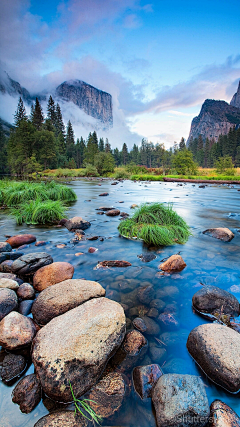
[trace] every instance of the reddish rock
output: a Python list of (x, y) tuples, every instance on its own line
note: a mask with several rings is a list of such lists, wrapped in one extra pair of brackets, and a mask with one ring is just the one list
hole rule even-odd
[(91, 241), (98, 240), (98, 236), (91, 236), (93, 237), (88, 237), (87, 240)]
[(4, 358), (2, 365), (1, 376), (3, 381), (7, 382), (19, 376), (24, 370), (26, 366), (26, 361), (22, 355), (20, 355), (8, 353)]
[(34, 235), (28, 234), (19, 234), (21, 235), (17, 235), (13, 236), (6, 240), (6, 242), (10, 244), (12, 248), (16, 248), (23, 245), (35, 242), (36, 241), (36, 237)]
[(114, 210), (110, 210), (106, 212), (106, 215), (109, 216), (116, 216), (120, 214), (120, 210), (116, 209), (112, 209)]
[(0, 265), (0, 272), (2, 272), (11, 273), (12, 269), (13, 260), (7, 260), (3, 261)]
[(30, 413), (39, 403), (41, 399), (41, 386), (39, 380), (35, 374), (30, 374), (20, 380), (16, 387), (14, 388), (13, 393), (12, 401), (20, 406), (20, 410), (24, 413)]
[(139, 331), (133, 330), (129, 332), (128, 332), (125, 337), (122, 345), (122, 349), (128, 354), (132, 356), (138, 355), (142, 348), (143, 347), (147, 345), (147, 340)]
[(182, 271), (186, 266), (186, 264), (183, 259), (180, 255), (173, 255), (158, 267), (160, 268), (160, 269), (167, 272), (171, 272)]
[(35, 246), (38, 246), (36, 247), (40, 246), (44, 246), (48, 243), (50, 242), (47, 241), (39, 241), (35, 243)]
[(9, 350), (13, 350), (21, 348), (30, 345), (36, 333), (36, 329), (32, 319), (26, 317), (14, 311), (10, 313), (1, 320), (0, 325), (0, 343), (5, 349)]
[(34, 274), (33, 281), (33, 285), (35, 289), (39, 292), (48, 287), (68, 279), (72, 279), (74, 272), (74, 267), (70, 263), (64, 262), (56, 262), (49, 265), (45, 266), (41, 268)]
[(97, 251), (98, 251), (98, 249), (93, 247), (90, 247), (88, 250), (89, 253), (93, 253)]
[(17, 294), (20, 299), (25, 300), (30, 300), (35, 298), (35, 291), (33, 287), (29, 284), (27, 283), (22, 283), (17, 290)]
[(139, 330), (139, 331), (143, 333), (146, 332), (147, 328), (146, 324), (145, 323), (142, 318), (138, 317), (137, 317), (133, 320), (133, 324), (135, 328)]
[[(3, 288), (1, 289), (0, 290), (0, 320), (1, 320), (11, 312), (14, 310), (16, 310), (18, 306), (18, 299), (16, 294), (13, 289)], [(0, 338), (1, 340), (1, 336)]]
[(211, 404), (210, 409), (209, 427), (240, 427), (240, 418), (233, 409), (231, 409), (228, 405), (223, 402), (219, 400), (216, 400)]
[(91, 424), (87, 419), (82, 416), (81, 416), (79, 412), (75, 413), (74, 411), (69, 411), (65, 410), (63, 411), (57, 411), (49, 414), (45, 416), (38, 420), (36, 424), (34, 424), (34, 427), (87, 427), (92, 426), (92, 422)]
[(212, 228), (204, 231), (203, 234), (205, 234), (210, 235), (210, 236), (221, 240), (227, 242), (231, 241), (234, 237), (234, 234), (227, 228)]
[(163, 328), (164, 330), (169, 331), (175, 330), (179, 329), (179, 322), (173, 313), (161, 313), (158, 318), (159, 323)]
[(110, 194), (106, 192), (104, 193), (99, 194), (99, 196), (108, 196)]
[(157, 381), (163, 374), (158, 364), (150, 364), (152, 365), (141, 366), (135, 367), (133, 371), (133, 381), (135, 390), (141, 398), (142, 399), (151, 397), (151, 394), (153, 386), (155, 385)]
[(98, 263), (97, 268), (104, 267), (128, 267), (132, 265), (132, 264), (126, 261), (120, 260), (111, 260), (107, 261), (103, 261)]
[[(84, 230), (90, 227), (91, 225), (91, 223), (85, 220), (81, 217), (77, 217), (77, 216), (63, 222), (65, 223), (61, 224), (64, 225), (69, 231), (81, 230)], [(61, 221), (59, 222), (61, 223)]]

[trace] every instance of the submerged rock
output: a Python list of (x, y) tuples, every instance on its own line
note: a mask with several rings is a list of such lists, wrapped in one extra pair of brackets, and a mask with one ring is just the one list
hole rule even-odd
[(159, 378), (155, 386), (152, 394), (152, 398), (156, 413), (157, 423), (158, 427), (189, 427), (202, 427), (207, 424), (210, 411), (204, 384), (198, 376), (170, 374), (165, 374)]
[(121, 408), (125, 397), (126, 385), (123, 377), (120, 373), (116, 372), (114, 373), (110, 373), (104, 376), (91, 390), (89, 394), (89, 398), (93, 402), (88, 402), (97, 415), (106, 418), (110, 417)]
[(55, 262), (41, 268), (34, 274), (33, 281), (33, 285), (35, 289), (39, 292), (46, 288), (66, 280), (72, 278), (74, 273), (74, 267), (70, 263), (66, 262)]
[(2, 379), (4, 382), (8, 382), (21, 374), (24, 370), (26, 366), (26, 361), (22, 355), (13, 354), (9, 353), (4, 358), (2, 366), (1, 375)]
[(34, 424), (34, 427), (88, 427), (93, 424), (92, 423), (78, 413), (76, 415), (74, 411), (68, 411), (64, 410), (66, 411), (59, 411), (51, 413), (43, 417), (37, 421), (38, 422)]
[(210, 410), (211, 411), (210, 416), (209, 427), (240, 427), (240, 418), (233, 409), (231, 409), (228, 405), (218, 399), (211, 403)]
[(172, 255), (172, 256), (160, 265), (159, 264), (159, 269), (160, 269), (167, 272), (173, 272), (182, 271), (186, 266), (186, 264), (183, 259), (180, 255)]
[[(18, 299), (16, 293), (11, 289), (6, 288), (2, 288), (1, 290), (0, 288), (0, 321), (7, 315), (11, 312), (17, 309), (18, 305)], [(9, 279), (4, 279), (7, 280)]]
[(141, 398), (142, 399), (151, 397), (152, 389), (156, 383), (157, 381), (163, 374), (158, 364), (150, 364), (152, 365), (141, 366), (135, 367), (133, 371), (133, 381), (135, 390)]
[(120, 210), (116, 209), (112, 209), (114, 210), (110, 210), (106, 212), (106, 215), (109, 216), (118, 216), (120, 214)]
[(15, 281), (11, 279), (4, 278), (0, 278), (0, 289), (3, 288), (9, 288), (7, 289), (17, 290), (19, 286), (19, 284)]
[(240, 334), (226, 326), (218, 324), (204, 324), (195, 328), (190, 332), (187, 343), (188, 351), (200, 367), (208, 376), (212, 381), (224, 388), (230, 392), (235, 393), (240, 390)]
[(154, 299), (155, 295), (155, 290), (153, 286), (151, 285), (145, 285), (147, 286), (143, 286), (139, 287), (137, 294), (137, 296), (140, 302), (147, 305)]
[(116, 369), (121, 372), (127, 372), (132, 370), (134, 366), (140, 362), (144, 357), (147, 351), (148, 345), (148, 341), (139, 331), (133, 330), (127, 333), (121, 346), (111, 360), (110, 363), (114, 370)]
[(111, 260), (107, 261), (103, 261), (98, 263), (96, 267), (96, 268), (107, 267), (128, 267), (132, 265), (131, 263), (123, 260)]
[(69, 279), (47, 288), (40, 293), (34, 302), (32, 309), (33, 318), (39, 325), (44, 325), (54, 318), (76, 307), (93, 298), (101, 297), (105, 296), (105, 289), (97, 282), (78, 279)]
[(227, 228), (213, 228), (203, 231), (203, 234), (206, 234), (217, 239), (227, 242), (231, 241), (234, 237), (234, 235), (232, 232), (232, 231)]
[(45, 252), (35, 252), (37, 253), (32, 253), (25, 255), (22, 256), (13, 262), (12, 267), (12, 272), (16, 274), (20, 277), (23, 278), (32, 277), (37, 270), (44, 266), (51, 264), (53, 260), (51, 256)]
[(5, 349), (9, 350), (13, 350), (21, 348), (30, 345), (36, 333), (36, 328), (32, 319), (26, 317), (15, 311), (10, 313), (1, 320), (0, 325), (0, 343)]
[(155, 259), (156, 259), (156, 255), (149, 253), (151, 254), (144, 254), (138, 255), (138, 258), (140, 258), (142, 262), (149, 262)]
[(20, 380), (16, 387), (14, 388), (13, 393), (12, 401), (20, 406), (20, 410), (24, 413), (30, 413), (39, 403), (41, 399), (41, 386), (39, 380), (35, 374), (30, 374)]
[(51, 398), (63, 402), (68, 402), (72, 400), (72, 396), (68, 381), (70, 381), (76, 398), (82, 395), (94, 385), (101, 374), (108, 360), (115, 352), (120, 345), (124, 337), (126, 329), (126, 322), (123, 308), (116, 302), (103, 298), (95, 298), (87, 302), (52, 320), (38, 332), (33, 343), (32, 358), (36, 372), (40, 379), (44, 392)]
[(32, 243), (36, 241), (36, 237), (34, 235), (30, 234), (19, 234), (21, 235), (17, 235), (13, 236), (6, 240), (6, 241), (12, 248), (16, 248), (23, 245)]
[(214, 315), (224, 314), (228, 314), (234, 317), (239, 315), (239, 303), (236, 297), (230, 293), (218, 287), (209, 285), (210, 286), (205, 286), (194, 294), (192, 300), (193, 307), (198, 311), (204, 313), (208, 313)]
[(108, 196), (110, 194), (106, 192), (103, 193), (99, 194), (99, 196)]

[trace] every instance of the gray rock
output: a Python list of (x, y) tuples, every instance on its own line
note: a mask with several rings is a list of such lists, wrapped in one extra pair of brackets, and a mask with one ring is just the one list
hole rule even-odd
[(52, 257), (48, 254), (44, 252), (37, 252), (35, 253), (31, 253), (23, 256), (14, 261), (12, 265), (12, 272), (22, 278), (32, 277), (37, 270), (43, 266), (51, 264), (53, 261)]
[(192, 303), (194, 308), (198, 311), (204, 313), (208, 313), (214, 315), (224, 314), (228, 314), (234, 317), (239, 315), (239, 303), (236, 297), (224, 290), (215, 286), (205, 286), (195, 293), (192, 299)]
[(152, 285), (148, 285), (139, 288), (138, 291), (137, 295), (140, 302), (147, 305), (154, 299), (155, 295), (155, 291), (153, 286)]
[(11, 245), (7, 242), (0, 242), (0, 253), (3, 252), (11, 252), (12, 250), (12, 249)]
[(207, 424), (209, 415), (210, 414), (208, 401), (204, 385), (200, 377), (188, 375), (167, 374), (161, 376), (157, 382), (152, 394), (152, 398), (156, 413), (157, 423), (158, 427), (202, 427)]
[(95, 298), (53, 319), (37, 333), (32, 349), (32, 358), (36, 372), (40, 379), (44, 391), (51, 399), (66, 402), (73, 400), (69, 384), (70, 380), (76, 398), (82, 395), (94, 385), (101, 374), (108, 360), (115, 352), (120, 345), (124, 337), (126, 329), (126, 322), (123, 308), (116, 302), (103, 298)]
[(30, 374), (23, 378), (19, 382), (13, 390), (13, 394), (12, 401), (20, 406), (20, 410), (24, 413), (30, 413), (39, 403), (41, 399), (41, 386), (39, 380), (35, 374)]
[(231, 409), (228, 405), (223, 402), (219, 400), (216, 400), (211, 404), (210, 409), (211, 413), (210, 411), (209, 427), (240, 427), (240, 418), (233, 409)]
[(3, 288), (9, 288), (7, 289), (17, 290), (19, 286), (19, 284), (15, 281), (11, 279), (4, 278), (0, 278), (0, 289)]
[(18, 309), (19, 313), (25, 316), (28, 316), (31, 312), (32, 307), (33, 303), (33, 300), (24, 300), (20, 302), (19, 305)]
[(147, 327), (143, 319), (139, 317), (138, 317), (134, 319), (132, 323), (133, 323), (133, 326), (141, 332), (143, 333), (146, 332), (147, 328)]
[(80, 229), (80, 230), (84, 230), (90, 227), (91, 225), (91, 223), (85, 220), (81, 217), (74, 217), (68, 220), (64, 223), (65, 227), (70, 231), (74, 231)]
[(36, 333), (36, 328), (32, 320), (32, 319), (26, 317), (17, 312), (13, 311), (3, 318), (0, 323), (0, 343), (5, 349), (9, 350), (13, 350), (21, 348), (30, 345)]
[(231, 241), (234, 237), (234, 234), (227, 228), (213, 228), (203, 231), (203, 234), (206, 234), (217, 239), (227, 242)]
[(16, 293), (11, 289), (6, 288), (2, 288), (1, 290), (0, 288), (0, 321), (8, 314), (12, 311), (16, 310), (18, 306), (18, 299)]
[(167, 353), (166, 348), (157, 346), (158, 345), (154, 345), (150, 346), (149, 352), (152, 362), (156, 363), (160, 363), (162, 364), (165, 360), (166, 362), (167, 357)]
[(145, 332), (146, 334), (158, 336), (160, 333), (161, 332), (160, 327), (156, 321), (151, 318), (150, 318), (147, 316), (143, 316), (142, 319), (144, 322), (147, 328)]
[(93, 424), (91, 423), (85, 418), (78, 413), (77, 412), (76, 416), (74, 411), (58, 411), (49, 414), (43, 417), (37, 421), (38, 422), (34, 424), (34, 427), (88, 427)]
[(35, 298), (35, 292), (34, 287), (27, 283), (22, 283), (17, 290), (17, 294), (20, 299), (23, 300), (30, 300)]
[(158, 364), (151, 364), (151, 365), (135, 367), (133, 371), (133, 381), (135, 390), (141, 398), (142, 399), (151, 397), (152, 389), (156, 383), (157, 381), (163, 374)]
[(240, 390), (240, 334), (226, 326), (215, 324), (206, 324), (198, 326), (190, 332), (187, 343), (187, 347), (190, 354), (209, 378), (216, 383), (230, 392), (235, 393)]
[(22, 355), (13, 354), (9, 353), (4, 358), (2, 366), (1, 376), (3, 381), (7, 382), (13, 379), (21, 374), (24, 370), (26, 366), (26, 361)]
[(183, 343), (186, 343), (188, 336), (189, 332), (186, 330), (180, 330), (177, 332), (164, 332), (164, 333), (160, 335), (160, 340), (168, 347), (180, 345)]
[(44, 325), (54, 318), (76, 307), (93, 298), (101, 297), (105, 296), (105, 289), (97, 282), (78, 279), (70, 279), (51, 286), (43, 290), (38, 296), (34, 302), (32, 310), (34, 320), (39, 324)]
[(1, 261), (0, 268), (0, 272), (12, 273), (10, 272), (12, 271), (11, 268), (13, 261), (11, 260), (6, 260), (2, 262)]

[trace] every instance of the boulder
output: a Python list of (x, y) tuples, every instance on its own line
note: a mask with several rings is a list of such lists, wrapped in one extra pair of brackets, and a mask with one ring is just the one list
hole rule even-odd
[(35, 298), (35, 291), (34, 289), (30, 284), (26, 283), (22, 283), (17, 290), (17, 296), (22, 300), (30, 300)]
[(39, 403), (41, 399), (41, 386), (39, 380), (35, 374), (30, 374), (23, 378), (19, 382), (13, 390), (12, 401), (20, 406), (20, 410), (24, 413), (30, 413)]
[(94, 298), (52, 320), (38, 332), (34, 340), (32, 350), (32, 358), (35, 368), (37, 374), (40, 379), (44, 391), (51, 399), (63, 402), (68, 402), (72, 400), (72, 396), (69, 384), (70, 380), (74, 394), (77, 398), (81, 396), (94, 385), (101, 374), (108, 360), (115, 352), (120, 345), (124, 337), (126, 329), (126, 322), (123, 308), (116, 302), (103, 298)]
[(79, 229), (82, 230), (88, 229), (91, 225), (91, 223), (85, 220), (81, 217), (79, 217), (77, 216), (65, 221), (64, 226), (70, 231), (74, 231)]
[(227, 242), (231, 241), (234, 237), (234, 235), (232, 232), (232, 231), (227, 228), (213, 228), (203, 231), (203, 234), (206, 234), (217, 239)]
[(7, 244), (8, 242), (12, 248), (16, 248), (23, 245), (32, 243), (36, 241), (36, 237), (34, 235), (30, 234), (19, 234), (21, 235), (17, 235), (13, 236), (6, 240)]
[(150, 254), (146, 253), (144, 254), (138, 255), (138, 259), (139, 257), (143, 263), (144, 262), (146, 263), (151, 261), (155, 259), (156, 259), (156, 255), (155, 255), (151, 253)]
[(24, 370), (26, 366), (26, 361), (22, 355), (13, 354), (9, 353), (4, 357), (2, 366), (1, 375), (3, 382), (7, 382), (13, 379), (21, 374)]
[(207, 424), (209, 415), (210, 414), (208, 401), (205, 389), (204, 384), (199, 377), (190, 375), (166, 374), (159, 378), (154, 388), (152, 395), (152, 400), (155, 408), (158, 427), (191, 427), (202, 427)]
[(74, 273), (74, 267), (70, 263), (66, 262), (55, 262), (41, 268), (34, 274), (33, 281), (33, 285), (36, 291), (40, 292), (48, 287), (69, 279), (71, 279)]
[(9, 288), (7, 289), (17, 290), (19, 286), (19, 284), (15, 281), (11, 279), (4, 278), (0, 278), (0, 289), (3, 288)]
[(59, 411), (51, 413), (43, 417), (37, 421), (38, 422), (34, 424), (34, 427), (88, 427), (93, 424), (89, 422), (85, 417), (81, 416), (79, 412), (75, 413), (74, 411), (69, 411), (65, 410), (63, 411)]
[(78, 279), (69, 279), (47, 288), (40, 293), (34, 302), (32, 309), (33, 319), (39, 324), (44, 325), (54, 318), (76, 307), (93, 298), (101, 297), (105, 297), (105, 289), (97, 282)]
[(32, 277), (37, 270), (44, 266), (51, 264), (53, 261), (52, 257), (48, 254), (44, 252), (35, 252), (37, 253), (32, 253), (25, 255), (22, 256), (13, 262), (12, 267), (12, 272), (22, 278), (25, 278)]
[(32, 319), (26, 317), (15, 311), (10, 313), (1, 320), (0, 325), (0, 343), (5, 349), (10, 350), (14, 350), (30, 345), (36, 333), (36, 328), (32, 320)]
[(88, 402), (92, 408), (99, 417), (106, 418), (111, 417), (115, 412), (119, 411), (123, 403), (125, 395), (126, 387), (125, 382), (123, 377), (120, 373), (116, 372), (114, 373), (110, 373), (104, 376), (91, 390), (89, 394), (89, 399), (93, 401)]
[(228, 405), (223, 402), (219, 400), (214, 400), (216, 401), (213, 401), (210, 407), (209, 427), (240, 427), (240, 418), (233, 409), (231, 409)]
[(222, 325), (213, 323), (214, 324), (204, 324), (194, 328), (190, 333), (187, 342), (188, 351), (200, 367), (211, 380), (230, 392), (235, 393), (240, 390), (240, 360), (239, 356), (240, 352), (240, 334), (232, 329)]
[(135, 367), (133, 370), (133, 382), (135, 390), (137, 393), (141, 398), (142, 399), (151, 397), (152, 389), (156, 383), (157, 381), (163, 374), (158, 364), (150, 364), (152, 365), (141, 366)]
[(176, 346), (181, 345), (184, 341), (184, 344), (187, 340), (189, 332), (186, 330), (180, 330), (176, 332), (165, 332), (161, 334), (159, 338), (163, 342), (166, 347)]
[(11, 252), (12, 250), (12, 246), (7, 242), (0, 242), (0, 253), (3, 252)]
[(132, 209), (137, 208), (139, 206), (137, 204), (133, 204), (129, 207)]
[(120, 210), (116, 209), (113, 209), (106, 212), (107, 217), (108, 216), (118, 216), (120, 214)]
[(234, 317), (239, 315), (239, 303), (236, 297), (224, 290), (215, 286), (208, 285), (210, 286), (205, 286), (195, 293), (192, 299), (192, 303), (194, 308), (198, 311), (204, 313), (208, 313), (212, 315), (228, 314)]
[(16, 293), (11, 289), (6, 288), (2, 288), (1, 290), (0, 288), (0, 321), (7, 315), (12, 311), (16, 310), (18, 306), (18, 299)]
[(1, 261), (0, 268), (0, 272), (12, 273), (10, 272), (12, 271), (11, 268), (13, 261), (11, 260), (6, 260), (2, 262)]
[(180, 255), (173, 255), (169, 258), (158, 267), (160, 269), (167, 272), (173, 272), (182, 271), (186, 266), (186, 264), (183, 259)]

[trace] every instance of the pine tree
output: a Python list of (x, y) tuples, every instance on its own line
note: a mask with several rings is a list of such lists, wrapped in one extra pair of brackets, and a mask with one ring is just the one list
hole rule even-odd
[(16, 110), (14, 117), (14, 122), (16, 126), (20, 126), (18, 125), (23, 121), (27, 121), (28, 119), (26, 112), (26, 110), (22, 99), (20, 96), (17, 108), (17, 112)]
[(66, 145), (67, 157), (69, 160), (74, 157), (75, 151), (75, 145), (74, 133), (72, 125), (69, 119), (67, 126), (66, 139)]
[(119, 166), (121, 163), (121, 155), (118, 149), (119, 148), (115, 148), (113, 151), (113, 155), (116, 166)]
[(110, 142), (109, 144), (108, 138), (106, 138), (105, 147), (105, 152), (107, 153), (111, 153), (112, 152)]
[(128, 160), (128, 149), (126, 143), (124, 143), (122, 149), (122, 159), (123, 165), (126, 165)]
[(56, 117), (55, 121), (56, 133), (58, 137), (61, 134), (65, 139), (65, 126), (63, 122), (62, 114), (61, 109), (59, 104), (57, 102), (55, 116)]
[(96, 132), (94, 131), (92, 135), (90, 131), (87, 141), (86, 150), (85, 148), (84, 163), (86, 164), (90, 164), (94, 165), (94, 158), (95, 156), (98, 152), (98, 142)]
[(34, 126), (37, 130), (41, 130), (44, 120), (44, 118), (41, 106), (39, 102), (38, 98), (36, 98), (35, 106), (32, 108), (31, 109), (31, 121)]
[(132, 149), (131, 152), (131, 160), (136, 164), (138, 164), (139, 156), (139, 150), (137, 145), (135, 144), (134, 144)]
[(99, 152), (103, 152), (105, 149), (104, 145), (104, 141), (103, 138), (100, 138), (98, 147), (99, 151)]
[(47, 108), (47, 117), (54, 126), (56, 125), (56, 110), (55, 103), (51, 95), (49, 97)]
[(182, 137), (180, 142), (179, 145), (179, 150), (182, 151), (186, 149), (186, 146), (184, 138)]

